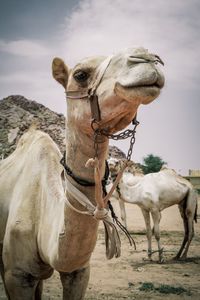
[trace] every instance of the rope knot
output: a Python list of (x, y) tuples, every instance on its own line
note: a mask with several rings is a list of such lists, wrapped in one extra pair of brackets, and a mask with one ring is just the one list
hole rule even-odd
[(105, 208), (100, 208), (96, 207), (94, 211), (94, 214), (93, 215), (95, 219), (99, 220), (103, 220), (107, 217), (108, 213), (108, 210)]

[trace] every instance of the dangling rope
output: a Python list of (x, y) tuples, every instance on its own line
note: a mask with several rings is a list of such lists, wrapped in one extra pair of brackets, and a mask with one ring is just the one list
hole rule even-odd
[(111, 209), (111, 214), (114, 220), (121, 230), (125, 233), (128, 238), (131, 245), (133, 244), (136, 250), (136, 245), (133, 239), (127, 229), (120, 223), (118, 219), (114, 213), (111, 203), (108, 205), (110, 197), (111, 197), (119, 182), (127, 165), (126, 162), (118, 174), (116, 179), (109, 193), (105, 193), (104, 198), (103, 197), (103, 192), (106, 188), (102, 186), (100, 164), (98, 156), (98, 149), (99, 141), (102, 137), (102, 135), (112, 138), (117, 139), (124, 139), (128, 137), (131, 137), (130, 147), (127, 156), (127, 160), (130, 160), (134, 143), (135, 143), (135, 129), (139, 123), (136, 119), (132, 122), (135, 125), (133, 130), (126, 130), (118, 135), (108, 136), (105, 132), (100, 129), (98, 121), (92, 119), (91, 126), (94, 132), (94, 149), (95, 151), (94, 158), (90, 158), (86, 163), (86, 167), (93, 167), (94, 169), (95, 195), (96, 207), (95, 211), (93, 208), (93, 216), (99, 219), (100, 214), (100, 219), (104, 221), (105, 232), (106, 252), (107, 258), (111, 258), (114, 254), (117, 258), (120, 254), (121, 250), (120, 251), (121, 244), (118, 231), (115, 225), (110, 218), (111, 217), (107, 218), (107, 213), (104, 214), (107, 206)]
[(108, 204), (111, 214), (112, 218), (117, 225), (124, 233), (127, 237), (131, 246), (134, 245), (135, 251), (136, 249), (136, 244), (134, 240), (127, 229), (118, 219), (118, 218), (115, 213), (112, 205), (110, 201), (111, 200), (108, 200)]
[(69, 201), (67, 197), (65, 199), (67, 206), (78, 213), (92, 216), (97, 220), (102, 220), (104, 224), (105, 232), (106, 255), (106, 256), (109, 260), (115, 256), (116, 258), (120, 256), (121, 252), (121, 243), (120, 239), (119, 234), (115, 225), (112, 220), (108, 214), (108, 210), (105, 208), (101, 208), (97, 206), (95, 207), (87, 197), (80, 191), (66, 178), (66, 188), (67, 192), (79, 202), (85, 209), (84, 211), (78, 209), (73, 206)]

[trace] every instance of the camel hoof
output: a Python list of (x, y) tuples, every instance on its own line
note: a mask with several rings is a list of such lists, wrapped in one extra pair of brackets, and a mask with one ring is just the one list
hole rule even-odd
[(163, 257), (159, 259), (159, 263), (161, 264), (165, 262), (165, 261), (164, 257)]
[(178, 261), (179, 259), (180, 258), (174, 257), (172, 257), (172, 261)]
[(145, 257), (144, 256), (143, 261), (148, 262), (152, 262), (153, 261), (152, 258), (148, 257)]
[(172, 258), (173, 261), (177, 261), (181, 258), (178, 256), (176, 256)]
[(187, 260), (187, 256), (184, 255), (180, 257), (179, 260), (182, 261), (186, 261)]

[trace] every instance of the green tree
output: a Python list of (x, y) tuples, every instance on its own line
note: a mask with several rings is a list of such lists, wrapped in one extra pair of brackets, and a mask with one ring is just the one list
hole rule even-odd
[(143, 158), (143, 164), (141, 166), (144, 173), (145, 174), (152, 173), (160, 171), (161, 167), (165, 164), (167, 164), (162, 158), (158, 156), (154, 156), (153, 154), (150, 154)]

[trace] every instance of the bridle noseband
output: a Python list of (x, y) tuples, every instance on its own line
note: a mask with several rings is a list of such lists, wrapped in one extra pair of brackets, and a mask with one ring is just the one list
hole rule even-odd
[(67, 98), (74, 100), (83, 99), (89, 99), (90, 103), (92, 119), (97, 121), (98, 123), (101, 119), (101, 114), (99, 106), (98, 97), (96, 93), (96, 91), (111, 61), (113, 56), (109, 56), (102, 62), (98, 68), (94, 77), (87, 90), (87, 91), (82, 92), (76, 91), (66, 91), (66, 94)]

